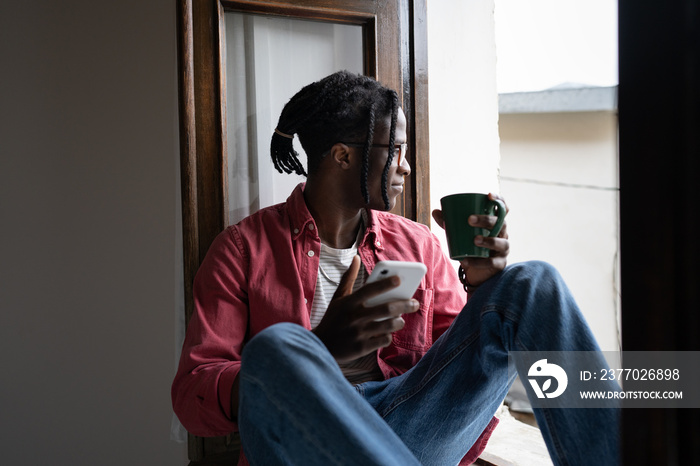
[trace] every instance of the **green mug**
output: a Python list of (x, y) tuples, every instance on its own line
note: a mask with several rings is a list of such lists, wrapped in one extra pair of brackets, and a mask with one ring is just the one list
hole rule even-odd
[[(458, 260), (471, 257), (489, 257), (490, 250), (486, 248), (474, 245), (474, 238), (478, 235), (493, 237), (497, 236), (501, 230), (506, 214), (506, 205), (500, 200), (490, 200), (486, 194), (476, 193), (461, 193), (447, 196), (441, 199), (441, 205), (448, 246), (451, 259)], [(469, 216), (474, 214), (479, 215), (494, 215), (498, 217), (496, 224), (492, 230), (471, 226), (468, 222)]]

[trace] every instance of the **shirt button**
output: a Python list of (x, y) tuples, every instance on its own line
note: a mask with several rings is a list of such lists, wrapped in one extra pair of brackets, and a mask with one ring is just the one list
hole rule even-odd
[(377, 247), (381, 247), (381, 242), (379, 241), (377, 241), (376, 244)]
[(309, 224), (308, 227), (309, 230), (314, 230), (314, 228), (315, 228), (313, 224)]
[(305, 297), (304, 302), (305, 300), (305, 304), (308, 304), (308, 301)]
[(297, 228), (296, 227), (293, 231), (295, 235), (296, 234), (299, 233), (299, 229)]
[(314, 252), (315, 251), (312, 250), (308, 251), (308, 255), (309, 257), (313, 257), (314, 256)]

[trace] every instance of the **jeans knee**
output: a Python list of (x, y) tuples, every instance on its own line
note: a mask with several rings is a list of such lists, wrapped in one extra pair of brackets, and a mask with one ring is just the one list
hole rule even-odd
[(560, 274), (554, 266), (544, 261), (527, 261), (509, 266), (505, 271), (511, 282), (518, 283), (525, 283), (529, 286), (537, 285), (538, 287), (553, 288), (560, 288), (565, 285)]
[(509, 267), (511, 271), (531, 277), (542, 277), (546, 278), (550, 277), (559, 279), (559, 273), (555, 267), (545, 261), (534, 260), (514, 264)]
[(257, 340), (262, 344), (271, 344), (276, 346), (278, 343), (282, 343), (291, 337), (307, 331), (303, 327), (297, 324), (286, 322), (282, 322), (280, 323), (274, 324), (264, 329), (254, 336), (250, 341), (250, 343)]
[(269, 365), (279, 357), (283, 357), (290, 354), (290, 346), (294, 346), (293, 343), (301, 338), (304, 338), (304, 334), (309, 332), (298, 324), (286, 323), (278, 323), (264, 329), (253, 337), (245, 346), (242, 353), (242, 358), (243, 366), (258, 367)]
[[(501, 301), (510, 301), (514, 300), (524, 304), (525, 308), (534, 311), (538, 309), (542, 312), (546, 309), (557, 309), (566, 310), (564, 304), (569, 304), (574, 300), (566, 284), (556, 268), (547, 262), (539, 261), (529, 261), (511, 265), (506, 270), (495, 291), (501, 297)], [(534, 307), (525, 305), (539, 303)]]

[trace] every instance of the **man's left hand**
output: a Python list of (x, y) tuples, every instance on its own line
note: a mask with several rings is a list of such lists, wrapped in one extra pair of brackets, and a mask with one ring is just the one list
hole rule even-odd
[[(509, 251), (509, 246), (507, 228), (507, 223), (504, 221), (502, 228), (497, 237), (485, 237), (481, 235), (477, 235), (474, 240), (475, 245), (491, 250), (489, 258), (471, 258), (460, 260), (460, 263), (466, 274), (466, 283), (473, 288), (477, 287), (504, 269), (507, 264), (507, 258)], [(471, 226), (480, 227), (491, 230), (497, 221), (497, 216), (481, 215), (471, 215), (468, 221)], [(432, 213), (433, 219), (444, 229), (444, 225), (442, 211), (436, 208)], [(490, 192), (489, 199), (498, 199), (506, 203), (501, 196)], [(506, 212), (508, 212), (508, 208), (506, 204)]]

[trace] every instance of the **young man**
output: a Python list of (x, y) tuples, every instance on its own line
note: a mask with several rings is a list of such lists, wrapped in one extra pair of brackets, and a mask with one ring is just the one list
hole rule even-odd
[[(244, 454), (239, 464), (369, 465), (468, 464), (477, 459), (497, 422), (492, 416), (504, 398), (515, 375), (507, 369), (509, 350), (597, 350), (597, 345), (562, 280), (552, 268), (540, 262), (506, 267), (508, 243), (505, 225), (497, 238), (476, 237), (475, 242), (491, 250), (491, 257), (461, 261), (462, 284), (433, 234), (424, 226), (389, 213), (410, 171), (406, 146), (406, 121), (395, 92), (366, 77), (341, 71), (302, 89), (285, 106), (272, 139), (271, 152), (277, 170), (307, 175), (307, 182), (297, 187), (285, 203), (261, 210), (221, 233), (210, 248), (195, 281), (195, 311), (188, 327), (180, 366), (172, 388), (175, 411), (188, 431), (201, 436), (217, 436), (240, 430)], [(536, 415), (555, 464), (587, 464), (590, 456), (617, 458), (617, 413), (612, 410), (537, 410)], [(365, 285), (365, 281), (379, 260), (419, 261), (429, 269), (414, 297), (373, 307), (364, 304), (368, 299), (398, 285), (393, 278)], [(296, 133), (308, 156), (308, 175), (291, 144)], [(489, 228), (496, 219), (488, 216), (474, 216), (469, 223)], [(442, 225), (441, 212), (434, 211), (434, 219)]]

